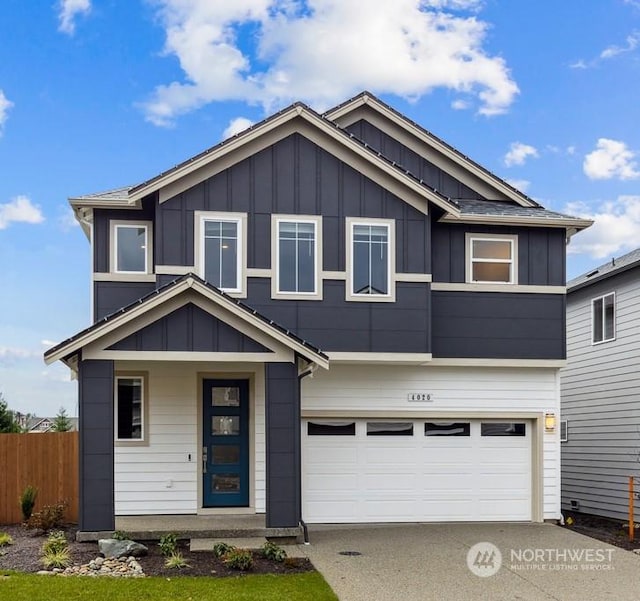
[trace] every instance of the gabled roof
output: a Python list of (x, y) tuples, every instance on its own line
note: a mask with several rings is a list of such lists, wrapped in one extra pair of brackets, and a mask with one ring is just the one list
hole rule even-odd
[(368, 91), (364, 91), (326, 112), (322, 116), (333, 121), (344, 122), (346, 117), (361, 107), (367, 106), (398, 125), (453, 162), (464, 168), (495, 189), (499, 191), (511, 200), (523, 206), (532, 207), (540, 207), (537, 202), (479, 164), (437, 136), (384, 102)]
[(234, 314), (253, 326), (258, 328), (274, 339), (288, 347), (300, 356), (326, 369), (329, 365), (328, 356), (313, 345), (302, 339), (292, 332), (254, 310), (247, 305), (232, 297), (193, 274), (186, 274), (159, 288), (127, 306), (111, 314), (45, 352), (44, 359), (47, 364), (60, 360), (67, 362), (85, 346), (139, 317), (151, 309), (159, 306), (187, 290), (191, 290), (201, 295)]
[(567, 284), (568, 292), (572, 292), (589, 286), (613, 276), (636, 267), (640, 267), (640, 247), (618, 258), (613, 258), (608, 262), (577, 277), (571, 280)]

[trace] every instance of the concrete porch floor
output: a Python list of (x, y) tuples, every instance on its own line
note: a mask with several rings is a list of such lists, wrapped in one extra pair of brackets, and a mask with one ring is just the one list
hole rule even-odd
[[(115, 530), (125, 531), (129, 537), (135, 540), (158, 540), (163, 534), (174, 533), (181, 539), (208, 538), (248, 538), (257, 537), (280, 538), (297, 538), (301, 533), (301, 527), (287, 528), (266, 528), (265, 514), (230, 514), (226, 515), (159, 515), (137, 516), (116, 516), (115, 521)], [(114, 532), (85, 532), (78, 531), (77, 540), (81, 542), (88, 541), (95, 541), (101, 538), (109, 538)]]

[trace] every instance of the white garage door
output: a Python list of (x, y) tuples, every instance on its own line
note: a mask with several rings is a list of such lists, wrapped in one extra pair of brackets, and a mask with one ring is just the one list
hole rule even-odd
[(527, 421), (505, 422), (459, 419), (454, 422), (428, 420), (410, 421), (372, 421), (354, 420), (307, 420), (302, 423), (303, 481), (303, 517), (308, 523), (446, 521), (526, 521), (531, 519), (531, 423)]

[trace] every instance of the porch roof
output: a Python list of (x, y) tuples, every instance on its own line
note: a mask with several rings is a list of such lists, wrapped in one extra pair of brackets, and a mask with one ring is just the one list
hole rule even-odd
[(257, 326), (269, 336), (282, 343), (299, 355), (323, 368), (327, 369), (329, 364), (328, 356), (312, 344), (240, 301), (230, 296), (193, 273), (190, 273), (179, 277), (119, 310), (111, 314), (46, 351), (44, 355), (45, 363), (50, 364), (58, 360), (68, 363), (85, 346), (114, 331), (125, 324), (180, 294), (188, 290), (192, 290), (234, 314), (251, 325)]

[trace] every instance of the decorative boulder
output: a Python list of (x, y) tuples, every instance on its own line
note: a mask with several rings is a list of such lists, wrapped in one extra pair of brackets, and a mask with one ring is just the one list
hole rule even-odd
[(139, 557), (147, 555), (148, 549), (145, 545), (129, 540), (107, 539), (99, 539), (98, 544), (100, 553), (106, 558)]

